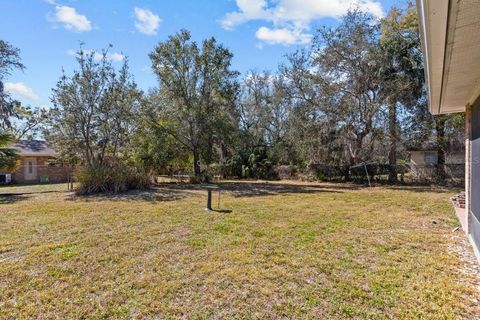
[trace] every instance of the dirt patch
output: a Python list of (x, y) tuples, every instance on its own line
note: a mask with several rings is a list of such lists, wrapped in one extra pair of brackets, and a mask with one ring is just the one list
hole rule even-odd
[[(460, 284), (473, 287), (480, 293), (480, 265), (474, 253), (471, 245), (467, 237), (460, 228), (454, 231), (452, 231), (451, 240), (452, 240), (448, 248), (459, 260), (458, 270), (463, 276), (458, 278)], [(476, 310), (472, 314), (480, 315), (480, 301), (473, 295), (467, 303)], [(468, 319), (479, 319), (476, 315)]]

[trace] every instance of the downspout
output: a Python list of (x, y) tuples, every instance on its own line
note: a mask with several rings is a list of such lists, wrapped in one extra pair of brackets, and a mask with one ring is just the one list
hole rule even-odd
[(471, 194), (470, 196), (471, 190), (471, 140), (472, 124), (471, 105), (467, 103), (465, 111), (465, 210), (467, 217), (467, 224), (464, 231), (467, 235), (469, 234), (470, 218), (470, 210), (471, 204), (470, 205)]

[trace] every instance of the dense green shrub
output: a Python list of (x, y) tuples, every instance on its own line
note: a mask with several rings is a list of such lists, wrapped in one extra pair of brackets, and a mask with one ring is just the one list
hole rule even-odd
[(194, 184), (209, 183), (208, 176), (204, 175), (200, 176), (191, 175), (189, 178), (189, 183)]
[(223, 176), (224, 174), (224, 168), (221, 164), (215, 163), (208, 165), (205, 171), (206, 171), (206, 175), (207, 173), (210, 177), (219, 176)]
[(81, 167), (76, 171), (76, 178), (80, 184), (75, 193), (85, 195), (85, 194), (106, 193), (117, 193), (135, 189), (148, 189), (151, 185), (151, 177), (147, 174), (138, 170), (134, 167), (126, 165), (118, 160), (110, 160), (100, 164), (95, 164), (89, 167)]
[(19, 163), (17, 153), (15, 149), (8, 148), (8, 146), (14, 142), (14, 137), (6, 132), (0, 132), (0, 171), (13, 172), (16, 168)]
[(275, 163), (268, 155), (267, 148), (263, 147), (256, 147), (251, 151), (238, 153), (226, 161), (225, 166), (225, 174), (226, 176), (242, 178), (269, 179), (277, 179), (277, 174), (274, 167)]
[(283, 180), (288, 179), (295, 179), (299, 178), (299, 173), (302, 174), (301, 170), (299, 170), (299, 166), (295, 165), (279, 165), (274, 167), (275, 172), (278, 178)]

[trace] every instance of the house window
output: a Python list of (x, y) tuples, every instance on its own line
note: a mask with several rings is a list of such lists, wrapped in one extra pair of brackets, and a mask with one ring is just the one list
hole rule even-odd
[(28, 173), (31, 174), (33, 173), (33, 165), (32, 161), (29, 161), (28, 164)]
[(437, 164), (437, 156), (436, 152), (425, 152), (424, 157), (424, 162), (427, 164)]

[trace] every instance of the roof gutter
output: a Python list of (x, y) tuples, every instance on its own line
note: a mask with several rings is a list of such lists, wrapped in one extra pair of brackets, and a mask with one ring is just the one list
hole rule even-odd
[(443, 90), (445, 86), (444, 80), (445, 76), (446, 56), (448, 29), (448, 21), (450, 13), (450, 0), (416, 0), (419, 19), (419, 29), (424, 60), (425, 78), (425, 84), (427, 88), (429, 109), (434, 114), (439, 114), (443, 112), (441, 111)]
[(425, 23), (426, 19), (425, 18), (425, 0), (416, 0), (418, 16), (419, 16), (419, 30), (424, 61), (425, 85), (427, 89), (429, 110), (432, 110), (432, 106), (431, 103), (432, 99), (431, 94), (431, 90), (429, 85), (430, 81), (430, 75), (429, 50), (428, 46), (426, 42), (427, 36), (427, 27)]

